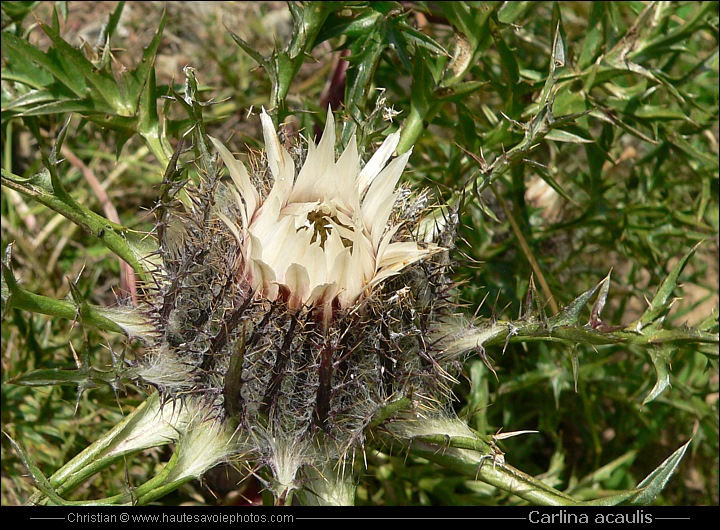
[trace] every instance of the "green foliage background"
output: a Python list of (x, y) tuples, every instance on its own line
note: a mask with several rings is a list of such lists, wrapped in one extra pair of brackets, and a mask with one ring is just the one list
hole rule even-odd
[[(263, 106), (275, 110), (289, 133), (314, 134), (329, 104), (350, 123), (368, 121), (380, 93), (399, 114), (393, 119), (404, 126), (402, 150), (414, 145), (408, 178), (413, 185), (428, 187), (448, 203), (465, 197), (456, 255), (461, 304), (480, 318), (518, 318), (532, 279), (551, 315), (612, 272), (604, 325), (627, 325), (642, 317), (653, 294), (680, 258), (701, 242), (682, 274), (677, 300), (663, 321), (665, 329), (688, 327), (718, 334), (718, 8), (716, 2), (317, 2), (313, 3), (229, 2), (126, 3), (121, 11), (115, 2), (2, 2), (2, 168), (17, 176), (34, 176), (69, 118), (60, 180), (75, 201), (137, 233), (150, 230), (167, 160), (190, 122), (173, 93), (183, 94), (184, 66), (193, 67), (206, 130), (241, 152), (259, 146), (259, 119), (248, 115)], [(718, 343), (674, 342), (668, 346), (575, 346), (564, 341), (524, 341), (488, 350), (496, 376), (476, 357), (470, 357), (457, 392), (456, 411), (481, 433), (533, 429), (540, 432), (501, 441), (506, 462), (580, 499), (632, 488), (678, 447), (694, 439), (679, 469), (656, 503), (674, 505), (718, 505)], [(102, 386), (79, 393), (76, 385), (15, 385), (8, 381), (39, 368), (110, 366), (119, 352), (134, 354), (121, 335), (82, 327), (69, 321), (13, 308), (4, 313), (2, 329), (2, 429), (23, 444), (46, 476), (103, 433), (144, 397), (139, 389)], [(69, 282), (91, 304), (111, 306), (127, 294), (133, 279), (104, 242), (36, 201), (2, 187), (2, 246), (13, 243), (13, 269), (26, 290), (60, 300), (69, 295)], [(426, 460), (369, 449), (357, 496), (359, 505), (455, 505), (514, 504), (519, 499)], [(219, 469), (165, 498), (163, 503), (236, 503), (256, 499), (258, 485), (228, 469)], [(95, 498), (157, 473), (167, 455), (160, 448), (87, 484), (76, 497)], [(21, 504), (34, 489), (18, 456), (4, 437), (2, 443), (2, 504)], [(646, 399), (656, 385), (658, 366), (671, 367), (661, 394)], [(109, 47), (97, 38), (108, 20)]]

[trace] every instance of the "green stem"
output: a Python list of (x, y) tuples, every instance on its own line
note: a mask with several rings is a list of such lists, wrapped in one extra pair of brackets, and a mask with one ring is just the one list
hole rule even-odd
[(392, 450), (397, 443), (410, 453), (513, 494), (533, 504), (553, 506), (578, 505), (579, 501), (506, 464), (503, 454), (494, 445), (492, 441), (488, 442), (456, 418), (428, 418), (412, 417), (397, 417), (376, 431), (381, 442)]
[(419, 456), (448, 468), (464, 474), (513, 494), (535, 505), (556, 506), (565, 506), (581, 504), (577, 500), (508, 465), (494, 462), (493, 455), (483, 454), (463, 449), (439, 447), (421, 442), (410, 444), (409, 451), (413, 454)]
[(193, 476), (186, 476), (181, 479), (166, 483), (166, 481), (176, 466), (179, 458), (180, 451), (176, 449), (171, 458), (160, 473), (152, 479), (137, 488), (132, 492), (135, 499), (135, 504), (140, 505), (145, 505), (153, 501), (163, 497), (188, 482), (197, 478)]
[(160, 163), (161, 167), (166, 167), (170, 162), (173, 151), (172, 147), (165, 136), (158, 133), (157, 128), (149, 131), (140, 131), (140, 135), (144, 138), (146, 144), (155, 157)]
[(45, 183), (40, 182), (40, 175), (29, 179), (24, 178), (2, 169), (2, 185), (14, 190), (25, 196), (33, 199), (62, 215), (87, 231), (102, 241), (105, 246), (126, 262), (139, 274), (144, 275), (147, 271), (147, 266), (143, 261), (143, 257), (136, 254), (126, 238), (127, 229), (82, 206), (68, 195), (64, 193), (56, 195), (45, 189)]
[(398, 156), (406, 152), (415, 144), (425, 128), (424, 119), (418, 110), (416, 106), (411, 106), (410, 112), (407, 118), (403, 124), (400, 140), (397, 149)]
[(67, 301), (54, 299), (33, 293), (18, 287), (12, 291), (12, 295), (9, 299), (9, 307), (16, 308), (32, 312), (44, 314), (69, 320), (81, 320), (85, 324), (89, 324), (101, 330), (119, 333), (124, 333), (123, 328), (111, 320), (101, 315), (94, 307), (84, 303), (80, 311), (77, 304)]

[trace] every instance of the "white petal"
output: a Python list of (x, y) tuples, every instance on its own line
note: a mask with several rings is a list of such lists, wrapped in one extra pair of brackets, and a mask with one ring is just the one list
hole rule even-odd
[(440, 250), (438, 247), (433, 246), (423, 249), (419, 248), (417, 244), (413, 242), (395, 242), (388, 245), (383, 255), (378, 257), (378, 268), (381, 270), (394, 270), (398, 271), (410, 264)]
[(338, 256), (350, 250), (343, 244), (339, 230), (332, 229), (327, 232), (327, 237), (324, 243), (324, 253), (328, 271), (329, 271), (328, 278), (330, 282), (337, 280), (333, 275), (333, 267), (334, 267)]
[(257, 292), (257, 296), (273, 301), (277, 299), (279, 290), (273, 269), (268, 264), (261, 260), (252, 258), (251, 263), (252, 286)]
[(373, 289), (383, 281), (388, 278), (400, 274), (400, 271), (392, 270), (386, 270), (377, 274), (373, 277), (371, 282), (369, 282), (366, 288), (369, 289)]
[[(411, 151), (409, 151), (390, 162), (386, 168), (381, 172), (373, 182), (363, 200), (362, 207), (363, 223), (368, 227), (372, 227), (378, 225), (383, 227), (383, 231), (392, 209), (392, 204), (388, 209), (388, 199), (393, 196), (396, 185), (401, 176), (409, 158)], [(381, 234), (373, 233), (375, 241)]]
[(327, 179), (334, 179), (335, 155), (335, 128), (333, 114), (329, 107), (325, 128), (317, 148), (312, 141), (308, 141), (308, 151), (289, 200), (291, 202), (309, 202), (323, 199), (328, 195), (327, 190), (337, 186), (334, 182)]
[(326, 255), (324, 251), (320, 246), (319, 242), (315, 242), (309, 246), (305, 254), (303, 262), (307, 269), (310, 276), (310, 282), (311, 288), (328, 283), (328, 267)]
[(263, 107), (260, 117), (261, 120), (267, 158), (269, 168), (274, 178), (277, 179), (281, 172), (280, 164), (285, 162), (281, 153), (282, 147), (280, 143), (276, 132), (272, 120)]
[(342, 199), (343, 205), (348, 208), (353, 207), (359, 197), (359, 193), (356, 182), (359, 168), (359, 157), (355, 135), (353, 134), (347, 147), (340, 157), (335, 165), (334, 178), (339, 193), (337, 197)]
[(398, 195), (394, 193), (377, 206), (373, 217), (371, 217), (372, 223), (370, 227), (371, 239), (373, 246), (377, 248), (380, 239), (385, 232), (389, 218)]
[(258, 210), (253, 221), (250, 226), (251, 231), (258, 237), (264, 240), (273, 236), (280, 216), (281, 206), (280, 199), (276, 197), (272, 198), (269, 197)]
[(294, 310), (299, 309), (310, 293), (310, 283), (308, 271), (305, 267), (297, 263), (292, 263), (285, 273), (284, 284), (290, 291), (290, 296), (288, 301), (289, 309)]
[(426, 249), (422, 249), (412, 242), (396, 242), (388, 245), (384, 245), (388, 238), (386, 237), (380, 247), (385, 247), (385, 251), (378, 259), (378, 271), (369, 283), (367, 288), (373, 288), (389, 277), (399, 274), (405, 267), (422, 259), (444, 249), (433, 245)]
[(235, 199), (237, 205), (240, 212), (241, 222), (241, 226), (245, 228), (249, 226), (249, 220), (247, 215), (247, 211), (246, 204), (239, 191), (235, 186), (229, 186), (228, 189)]
[(243, 245), (243, 239), (237, 226), (235, 222), (234, 222), (221, 212), (217, 212), (216, 214), (225, 224), (231, 232), (239, 245)]
[(377, 260), (380, 260), (398, 229), (402, 226), (399, 224), (390, 228), (385, 234), (380, 243), (377, 247)]
[(390, 134), (364, 167), (358, 176), (357, 186), (359, 194), (363, 194), (383, 168), (392, 154), (395, 150), (400, 140), (400, 131)]
[(286, 203), (293, 186), (295, 173), (294, 163), (290, 155), (285, 148), (281, 145), (271, 119), (264, 109), (260, 116), (262, 124), (268, 166), (274, 178), (274, 183), (271, 191), (267, 199), (278, 198), (282, 204)]
[(292, 203), (313, 202), (318, 200), (322, 196), (316, 188), (316, 181), (324, 169), (319, 164), (319, 159), (315, 156), (316, 148), (311, 150), (309, 144), (308, 152), (299, 173), (288, 202)]
[(325, 128), (320, 141), (317, 147), (317, 155), (319, 158), (320, 165), (323, 167), (331, 167), (335, 161), (335, 142), (336, 142), (334, 117), (331, 108), (328, 106), (328, 111)]
[(315, 286), (308, 298), (308, 303), (320, 305), (332, 301), (337, 295), (339, 289), (337, 283), (326, 283)]
[(361, 275), (361, 271), (358, 271), (353, 259), (349, 248), (345, 248), (337, 257), (330, 273), (330, 278), (336, 282), (340, 288), (338, 295), (342, 307), (347, 307), (352, 305), (362, 291), (363, 284)]
[(245, 270), (242, 272), (247, 276), (252, 278), (252, 263), (253, 259), (262, 259), (262, 245), (260, 240), (251, 233), (247, 234), (245, 247), (242, 249), (245, 262)]
[(232, 155), (226, 147), (218, 139), (208, 136), (217, 150), (221, 158), (227, 167), (232, 179), (245, 202), (246, 206), (245, 211), (247, 219), (251, 219), (255, 211), (260, 200), (259, 194), (251, 182), (247, 171), (244, 165)]
[(288, 253), (297, 251), (297, 243), (302, 241), (302, 235), (295, 230), (294, 223), (294, 218), (289, 215), (278, 220), (273, 228), (272, 233), (266, 235), (266, 237), (261, 237), (258, 233), (252, 232), (263, 241), (263, 252), (262, 259), (274, 269), (281, 282), (282, 280), (282, 275), (287, 267), (293, 260)]
[(363, 201), (363, 209), (369, 207), (367, 203), (389, 195), (393, 192), (399, 180), (411, 154), (411, 149), (399, 157), (391, 161), (380, 173), (375, 179), (368, 190)]
[[(275, 270), (279, 281), (284, 283), (286, 271), (295, 263), (299, 264), (306, 265), (306, 260), (305, 256), (310, 248), (311, 234), (309, 230), (302, 230), (298, 231), (290, 226), (287, 233), (284, 235), (282, 243), (279, 247), (277, 254), (272, 257), (273, 261), (269, 261)], [(288, 218), (289, 222), (293, 222), (292, 218)]]
[(354, 261), (356, 261), (361, 272), (361, 276), (364, 282), (368, 282), (374, 275), (376, 271), (375, 249), (367, 238), (357, 231), (355, 235), (352, 252)]

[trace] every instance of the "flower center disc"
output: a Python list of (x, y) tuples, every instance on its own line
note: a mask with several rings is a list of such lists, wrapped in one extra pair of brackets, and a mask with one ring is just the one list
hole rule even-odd
[[(311, 238), (311, 243), (319, 242), (320, 247), (325, 251), (325, 244), (329, 235), (332, 231), (335, 225), (343, 226), (348, 229), (352, 228), (340, 222), (336, 215), (331, 215), (327, 207), (314, 210), (308, 213), (306, 217), (307, 221), (305, 226), (301, 227), (298, 231), (304, 229), (313, 229), (313, 234)], [(341, 236), (341, 240), (345, 248), (352, 248), (354, 242)]]

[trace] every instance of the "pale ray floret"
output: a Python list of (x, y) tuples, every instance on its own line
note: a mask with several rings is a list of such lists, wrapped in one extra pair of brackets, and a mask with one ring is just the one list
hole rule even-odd
[(263, 110), (260, 115), (269, 172), (274, 182), (264, 200), (253, 184), (245, 166), (217, 139), (211, 139), (230, 174), (240, 215), (235, 223), (226, 213), (218, 215), (239, 242), (243, 265), (238, 273), (246, 278), (259, 296), (272, 300), (283, 297), (292, 309), (313, 305), (328, 306), (335, 301), (343, 308), (349, 308), (385, 279), (398, 273), (404, 268), (441, 250), (437, 245), (394, 240), (400, 226), (389, 224), (397, 198), (396, 187), (410, 156), (409, 152), (390, 160), (399, 140), (399, 132), (390, 134), (363, 168), (354, 136), (337, 160), (335, 154), (335, 122), (330, 110), (321, 140), (317, 145), (309, 139), (306, 158), (296, 176), (293, 158), (280, 142), (269, 115)]

